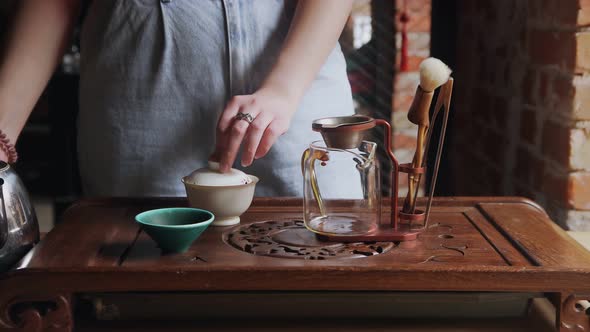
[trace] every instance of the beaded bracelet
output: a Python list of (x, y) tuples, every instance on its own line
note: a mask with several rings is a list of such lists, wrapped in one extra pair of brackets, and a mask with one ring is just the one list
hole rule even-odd
[(8, 137), (0, 130), (0, 149), (4, 151), (7, 154), (8, 158), (8, 163), (14, 163), (18, 160), (18, 155), (14, 146), (10, 141)]

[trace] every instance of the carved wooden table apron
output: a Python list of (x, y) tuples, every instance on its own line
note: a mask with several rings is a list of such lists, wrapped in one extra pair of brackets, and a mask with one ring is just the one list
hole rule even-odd
[(82, 201), (68, 210), (63, 221), (52, 231), (11, 271), (0, 276), (0, 328), (33, 331), (51, 327), (70, 330), (74, 323), (74, 311), (78, 294), (120, 292), (268, 291), (327, 291), (540, 292), (548, 294), (558, 307), (556, 323), (560, 331), (589, 329), (588, 317), (576, 306), (576, 301), (590, 299), (590, 255), (548, 219), (544, 211), (528, 200), (503, 198), (441, 198), (436, 200), (429, 228), (417, 241), (401, 243), (368, 243), (346, 244), (318, 242), (302, 225), (302, 202), (298, 199), (257, 199), (237, 227), (229, 228), (210, 227), (185, 254), (162, 256), (155, 244), (132, 220), (138, 212), (153, 208), (186, 205), (183, 199), (111, 199)]

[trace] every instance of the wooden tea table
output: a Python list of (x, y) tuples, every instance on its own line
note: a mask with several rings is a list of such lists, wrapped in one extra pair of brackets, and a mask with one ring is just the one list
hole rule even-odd
[(559, 331), (590, 330), (589, 317), (576, 305), (580, 301), (590, 299), (590, 254), (558, 228), (535, 203), (519, 198), (479, 198), (440, 198), (435, 201), (428, 230), (415, 241), (402, 243), (367, 243), (345, 244), (320, 242), (302, 226), (302, 203), (300, 199), (256, 199), (238, 227), (222, 228), (210, 227), (185, 254), (162, 255), (156, 245), (132, 220), (136, 214), (147, 209), (187, 205), (184, 199), (98, 199), (79, 202), (66, 212), (63, 219), (14, 269), (0, 276), (0, 329), (34, 331), (55, 328), (59, 330), (92, 330), (105, 325), (112, 331), (117, 322), (143, 330), (160, 326), (164, 330), (170, 330), (170, 323), (159, 325), (148, 320), (185, 322), (188, 317), (204, 323), (208, 318), (223, 317), (255, 318), (268, 322), (277, 319), (298, 320), (332, 317), (342, 323), (362, 313), (367, 328), (384, 318), (388, 326), (405, 325), (392, 318), (403, 315), (404, 305), (395, 301), (431, 294), (466, 300), (451, 307), (440, 302), (421, 307), (423, 311), (433, 313), (455, 310), (455, 315), (466, 316), (483, 297), (498, 294), (510, 297), (546, 296), (558, 307), (556, 325)]

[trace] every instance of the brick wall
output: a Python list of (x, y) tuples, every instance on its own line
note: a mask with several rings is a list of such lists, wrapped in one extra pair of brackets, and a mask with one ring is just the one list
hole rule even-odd
[(457, 63), (454, 75), (456, 79), (454, 98), (455, 117), (448, 157), (453, 169), (451, 173), (454, 193), (464, 195), (519, 195), (531, 198), (543, 205), (554, 219), (564, 227), (576, 230), (590, 230), (590, 74), (590, 0), (533, 0), (475, 1), (463, 0), (458, 2)]
[[(419, 76), (418, 67), (422, 60), (428, 57), (430, 53), (431, 4), (431, 0), (406, 0), (406, 11), (409, 16), (410, 20), (407, 24), (408, 36), (408, 55), (409, 71), (401, 72), (399, 68), (401, 53), (401, 33), (402, 29), (400, 17), (404, 9), (404, 0), (396, 0), (396, 71), (394, 81), (393, 100), (392, 125), (394, 132), (393, 140), (395, 156), (402, 162), (411, 162), (416, 146), (417, 127), (407, 120), (407, 113), (415, 94), (416, 88), (419, 84)], [(407, 176), (400, 176), (400, 196), (405, 196), (407, 191)]]

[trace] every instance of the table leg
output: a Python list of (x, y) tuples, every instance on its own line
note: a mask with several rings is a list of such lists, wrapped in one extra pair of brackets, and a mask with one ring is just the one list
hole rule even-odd
[(582, 301), (586, 301), (590, 300), (590, 294), (579, 294), (559, 293), (554, 297), (553, 301), (556, 308), (556, 330), (561, 332), (578, 331), (590, 331), (590, 316), (586, 313), (587, 311), (582, 304)]
[(21, 331), (44, 331), (50, 329), (53, 331), (68, 332), (73, 330), (73, 318), (71, 300), (71, 296), (63, 294), (48, 294), (46, 295), (37, 295), (13, 297), (0, 303), (0, 330)]

